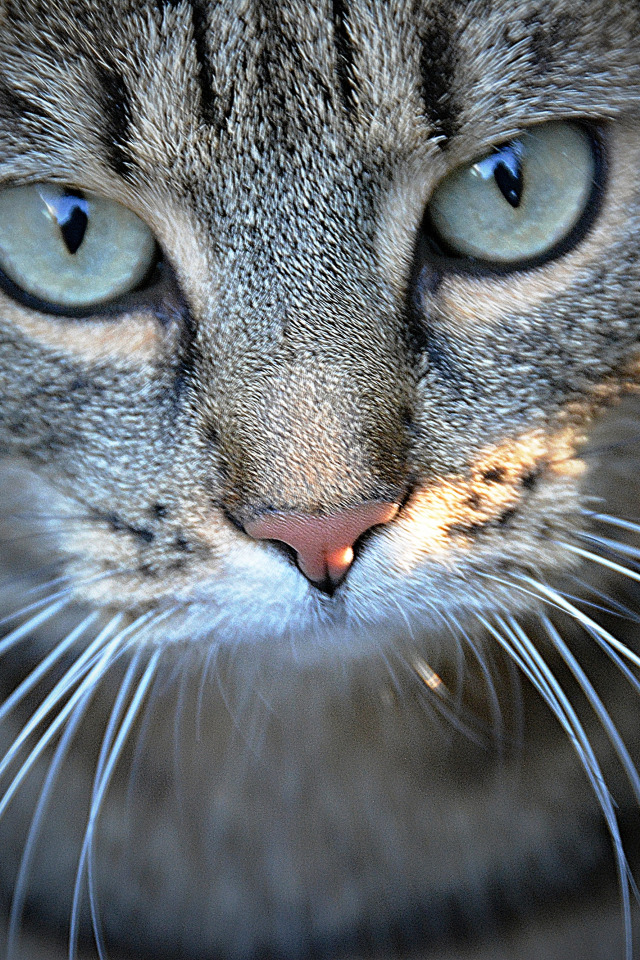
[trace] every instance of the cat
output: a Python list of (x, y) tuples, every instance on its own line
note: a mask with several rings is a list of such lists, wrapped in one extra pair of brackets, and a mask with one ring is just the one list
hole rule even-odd
[(0, 0), (0, 427), (2, 519), (0, 746), (0, 956), (5, 960), (214, 960), (410, 958), (428, 960), (629, 960), (640, 955), (637, 900), (640, 813), (638, 523), (640, 442), (640, 9), (634, 0), (79, 0)]

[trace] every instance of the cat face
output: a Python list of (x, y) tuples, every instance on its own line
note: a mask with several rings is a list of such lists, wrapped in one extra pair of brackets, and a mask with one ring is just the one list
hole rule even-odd
[[(626, 862), (612, 798), (594, 753), (600, 723), (621, 763), (614, 784), (637, 807), (640, 783), (626, 745), (638, 722), (635, 704), (610, 716), (544, 611), (561, 608), (598, 641), (608, 702), (629, 704), (629, 670), (638, 656), (596, 625), (557, 584), (596, 560), (584, 538), (590, 520), (599, 416), (637, 388), (640, 297), (640, 48), (640, 11), (633, 0), (458, 0), (257, 3), (0, 0), (0, 444), (8, 587), (0, 583), (3, 609), (21, 607), (33, 618), (0, 640), (2, 654), (70, 608), (61, 636), (13, 659), (5, 675), (0, 776), (19, 771), (0, 801), (2, 836), (30, 838), (0, 874), (13, 896), (11, 945), (27, 894), (49, 920), (71, 926), (72, 952), (96, 826), (104, 807), (99, 890), (110, 938), (138, 946), (131, 908), (141, 909), (144, 949), (198, 957), (303, 956), (312, 934), (334, 945), (346, 930), (377, 929), (379, 901), (391, 916), (429, 905), (435, 930), (458, 936), (450, 890), (468, 922), (492, 884), (502, 908), (513, 886), (525, 900), (532, 883), (546, 904), (599, 878), (605, 821), (625, 893)], [(534, 723), (525, 776), (489, 782), (486, 742), (519, 725), (517, 696), (504, 710), (499, 687), (509, 669), (491, 659), (500, 646), (528, 678), (552, 718)], [(129, 812), (127, 776), (112, 776), (161, 661), (188, 650), (207, 664), (189, 698), (181, 688), (175, 720), (152, 710), (128, 770), (143, 764), (145, 796)], [(464, 694), (443, 693), (437, 707), (451, 723), (444, 735), (408, 683), (393, 677), (397, 657), (434, 697), (459, 666), (465, 643)], [(591, 728), (515, 616), (537, 613), (541, 634), (595, 716)], [(21, 727), (10, 714), (79, 639), (79, 651)], [(187, 813), (182, 821), (167, 800), (166, 741), (180, 742)], [(89, 742), (55, 754), (42, 795), (27, 777), (58, 734), (67, 747), (88, 715)], [(38, 869), (31, 871), (32, 839), (45, 824), (40, 808), (61, 768), (66, 772)], [(208, 668), (220, 656), (220, 696), (203, 706)], [(207, 747), (180, 737), (181, 715), (192, 711)], [(129, 829), (137, 861), (121, 873), (112, 869)], [(66, 587), (31, 606), (31, 580), (55, 586)], [(110, 668), (124, 670), (120, 692), (109, 699)], [(248, 734), (252, 712), (260, 690), (266, 708)], [(42, 739), (25, 762), (20, 753), (36, 730)], [(2, 818), (16, 793), (21, 801), (8, 828)], [(250, 672), (259, 649), (262, 687)], [(150, 906), (149, 875), (162, 891)], [(247, 923), (238, 932), (237, 902)]]
[[(68, 301), (38, 263), (15, 275), (9, 263), (2, 291), (2, 443), (8, 454), (22, 456), (51, 487), (58, 510), (77, 519), (59, 539), (83, 598), (129, 611), (178, 602), (181, 611), (169, 633), (197, 608), (213, 615), (219, 639), (245, 621), (265, 636), (327, 625), (421, 622), (435, 609), (485, 608), (502, 581), (567, 563), (554, 544), (570, 534), (580, 507), (578, 446), (594, 411), (634, 380), (638, 283), (635, 249), (640, 143), (635, 125), (640, 65), (626, 40), (638, 27), (633, 4), (519, 6), (505, 25), (503, 7), (472, 4), (423, 7), (359, 5), (331, 21), (320, 7), (310, 10), (302, 35), (295, 3), (281, 23), (213, 10), (207, 25), (182, 6), (137, 4), (122, 18), (85, 2), (39, 7), (4, 11), (2, 174), (7, 185), (38, 193), (25, 217), (43, 220), (42, 185), (59, 184), (87, 218), (79, 251), (50, 254), (56, 236), (42, 233), (44, 256), (79, 257), (105, 221), (121, 249), (133, 227), (113, 222), (123, 207), (136, 226), (125, 268), (141, 272), (110, 290), (110, 265), (87, 255), (64, 289), (104, 271), (107, 287)], [(331, 518), (365, 505), (394, 504), (393, 520), (350, 535), (356, 558), (327, 589), (304, 576), (286, 536), (249, 537), (251, 525), (273, 516)], [(433, 192), (506, 148), (530, 150), (518, 175), (532, 211), (520, 217), (522, 237), (541, 228), (539, 245), (517, 247), (496, 260), (496, 236), (510, 236), (512, 207), (490, 178), (492, 207), (478, 219), (459, 186), (434, 221)], [(557, 133), (553, 157), (580, 140), (587, 167), (569, 157), (581, 195), (564, 224), (561, 198), (545, 194), (552, 176), (527, 141)], [(466, 209), (480, 254), (442, 236), (442, 223), (463, 223)], [(481, 234), (488, 219), (497, 226), (492, 239)]]

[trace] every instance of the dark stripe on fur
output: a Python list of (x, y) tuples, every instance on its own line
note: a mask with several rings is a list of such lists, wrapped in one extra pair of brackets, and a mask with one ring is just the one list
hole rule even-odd
[(526, 34), (529, 38), (532, 60), (540, 73), (544, 73), (555, 68), (558, 57), (563, 58), (566, 54), (566, 48), (571, 48), (579, 32), (577, 19), (569, 14), (560, 14), (549, 20), (546, 16), (544, 19), (538, 14), (525, 19)]
[[(209, 23), (207, 15), (207, 4), (198, 0), (157, 0), (157, 6), (160, 12), (167, 8), (177, 9), (186, 5), (190, 9), (196, 60), (198, 73), (197, 79), (200, 90), (200, 108), (202, 118), (205, 124), (212, 125), (219, 122), (220, 118), (214, 108), (215, 102), (213, 72), (209, 52), (207, 36), (209, 31)], [(227, 114), (231, 111), (230, 105)]]
[(332, 0), (334, 39), (336, 51), (336, 71), (342, 104), (347, 113), (353, 113), (355, 108), (354, 95), (354, 50), (347, 26), (347, 13), (344, 0)]
[(422, 46), (421, 61), (422, 91), (425, 113), (435, 135), (443, 137), (445, 146), (447, 141), (456, 134), (459, 128), (459, 106), (456, 101), (455, 92), (455, 82), (457, 55), (453, 32), (454, 28), (455, 3), (444, 2), (426, 25), (421, 35)]
[(135, 161), (131, 153), (129, 136), (132, 120), (132, 112), (129, 92), (123, 76), (115, 66), (106, 67), (97, 63), (94, 67), (99, 86), (98, 94), (103, 114), (103, 124), (101, 130), (101, 138), (105, 148), (108, 162), (111, 167), (119, 176), (126, 178), (135, 166)]
[(198, 76), (201, 93), (201, 114), (205, 123), (210, 125), (216, 122), (216, 112), (214, 108), (214, 99), (213, 90), (214, 86), (212, 65), (210, 59), (207, 38), (209, 24), (206, 9), (206, 4), (197, 0), (190, 0), (194, 41), (198, 68)]
[(9, 121), (17, 122), (32, 118), (42, 118), (46, 116), (45, 112), (36, 104), (33, 103), (18, 92), (11, 88), (0, 78), (0, 116)]

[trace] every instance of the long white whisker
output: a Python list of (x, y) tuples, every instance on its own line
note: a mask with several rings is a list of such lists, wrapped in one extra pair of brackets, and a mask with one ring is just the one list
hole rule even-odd
[[(624, 661), (623, 657), (629, 660), (637, 667), (639, 658), (624, 644), (568, 601), (566, 596), (559, 591), (544, 585), (545, 593), (549, 595), (542, 598), (550, 606), (569, 615), (572, 619), (577, 621), (620, 670), (631, 684), (640, 692), (640, 682)], [(516, 579), (511, 583), (512, 587), (531, 597), (541, 600), (540, 593), (521, 586), (516, 580), (527, 579), (519, 575), (514, 575)], [(537, 584), (540, 589), (544, 586)], [(536, 581), (531, 580), (535, 585)]]
[(468, 631), (464, 629), (455, 616), (451, 615), (451, 620), (460, 632), (462, 636), (471, 650), (474, 657), (479, 666), (483, 676), (487, 690), (493, 725), (494, 737), (497, 730), (498, 734), (497, 741), (500, 745), (503, 740), (503, 734), (504, 726), (501, 706), (492, 675), (483, 655), (481, 654), (476, 645), (469, 635)]
[(637, 582), (640, 582), (640, 573), (607, 558), (584, 549), (572, 544), (556, 541), (559, 545), (571, 552), (582, 557), (614, 571)]
[(26, 896), (28, 877), (32, 864), (35, 848), (51, 793), (59, 774), (63, 762), (90, 700), (89, 692), (77, 704), (69, 719), (61, 739), (57, 747), (42, 788), (25, 844), (15, 885), (13, 891), (7, 939), (7, 960), (11, 960), (18, 941), (19, 926)]
[(63, 591), (46, 598), (24, 609), (21, 614), (30, 612), (48, 604), (50, 605), (13, 630), (0, 640), (0, 656), (18, 642), (56, 614), (71, 602), (71, 595), (62, 596), (68, 591)]
[(630, 895), (629, 880), (630, 872), (625, 855), (613, 801), (598, 761), (583, 726), (565, 693), (539, 652), (514, 618), (510, 618), (510, 625), (500, 617), (496, 617), (496, 621), (505, 632), (503, 636), (486, 618), (479, 616), (480, 620), (489, 632), (514, 659), (542, 696), (565, 731), (591, 784), (605, 818), (613, 845), (621, 893), (625, 936), (625, 960), (633, 960)]
[(607, 631), (578, 608), (569, 602), (555, 590), (543, 583), (538, 582), (526, 575), (514, 575), (516, 580), (520, 580), (530, 585), (538, 595), (542, 595), (552, 601), (553, 605), (564, 610), (585, 627), (590, 628), (598, 634), (604, 642), (616, 650), (626, 659), (640, 669), (640, 657), (631, 650), (623, 643)]
[(566, 599), (583, 603), (588, 606), (593, 606), (610, 616), (618, 617), (636, 623), (640, 623), (640, 616), (629, 607), (605, 592), (596, 588), (593, 583), (586, 581), (574, 574), (571, 574), (571, 578), (583, 591), (594, 595), (602, 600), (605, 606), (600, 606), (590, 603), (583, 598), (583, 595), (577, 596), (572, 596), (565, 592)]
[(19, 685), (5, 701), (0, 706), (0, 723), (24, 697), (48, 672), (66, 653), (96, 620), (99, 616), (97, 612), (92, 612), (83, 621), (70, 632), (66, 638), (57, 645)]
[[(0, 819), (34, 764), (47, 746), (65, 723), (77, 704), (87, 692), (95, 690), (100, 680), (123, 651), (132, 644), (131, 634), (137, 631), (148, 621), (153, 613), (146, 613), (140, 617), (108, 642), (102, 641), (102, 649), (86, 664), (82, 681), (75, 691), (38, 741), (19, 769), (0, 800)], [(18, 737), (19, 745), (15, 743), (5, 756), (0, 766), (4, 770), (21, 745), (41, 720), (42, 716), (35, 717), (42, 711), (37, 711)], [(46, 714), (60, 701), (59, 695), (51, 705), (46, 703)], [(119, 620), (122, 615), (118, 614), (113, 620)]]
[(632, 532), (640, 534), (640, 524), (629, 520), (604, 513), (595, 513), (588, 511), (584, 511), (585, 515), (589, 517), (589, 519), (602, 522)]
[(630, 557), (636, 560), (640, 560), (640, 549), (624, 542), (618, 540), (600, 536), (589, 532), (578, 532), (579, 538), (595, 544), (600, 545), (611, 551)]
[(589, 627), (585, 626), (584, 628), (587, 633), (611, 660), (634, 688), (640, 695), (640, 679), (634, 674), (629, 666), (615, 650), (611, 649), (610, 645), (599, 636), (597, 632)]
[[(0, 627), (10, 622), (41, 608), (47, 604), (63, 597), (65, 603), (69, 603), (74, 597), (72, 586), (66, 586), (64, 589), (56, 591), (46, 597), (41, 598), (18, 610), (0, 619)], [(108, 571), (85, 578), (80, 581), (83, 585), (89, 584), (115, 575), (113, 571)], [(0, 655), (4, 652), (6, 642), (15, 631), (0, 641)]]
[[(121, 719), (129, 693), (137, 671), (143, 650), (140, 646), (132, 657), (112, 708), (108, 724), (103, 739), (94, 777), (91, 801), (91, 810), (97, 798), (100, 782), (108, 761), (108, 757), (116, 734), (116, 728)], [(105, 952), (95, 890), (95, 866), (94, 849), (92, 845), (87, 860), (87, 874), (91, 914), (94, 933), (99, 956), (102, 957)]]
[[(0, 776), (2, 776), (27, 739), (73, 686), (75, 682), (86, 675), (102, 654), (102, 650), (110, 633), (116, 628), (123, 618), (123, 614), (118, 614), (109, 622), (45, 698), (26, 724), (0, 762)], [(3, 804), (0, 800), (0, 811)]]
[(30, 596), (43, 590), (48, 589), (63, 583), (70, 584), (72, 581), (68, 574), (63, 574), (47, 581), (36, 585), (25, 591), (25, 596)]
[(209, 674), (218, 653), (218, 647), (212, 643), (208, 652), (206, 658), (202, 671), (198, 688), (196, 712), (196, 742), (201, 743), (202, 723), (202, 712), (205, 688), (210, 680)]
[(606, 731), (626, 772), (639, 804), (640, 804), (640, 776), (618, 731), (603, 703), (586, 674), (562, 638), (554, 625), (544, 614), (541, 620), (554, 646), (558, 651), (574, 676)]
[[(157, 647), (138, 685), (113, 743), (110, 748), (98, 785), (92, 798), (88, 821), (77, 870), (70, 925), (69, 944), (69, 960), (74, 960), (78, 941), (81, 892), (87, 858), (91, 853), (95, 829), (105, 795), (123, 748), (134, 724), (156, 670), (158, 662), (162, 654), (162, 647)], [(97, 943), (100, 960), (104, 960), (104, 952), (100, 952), (100, 944)]]

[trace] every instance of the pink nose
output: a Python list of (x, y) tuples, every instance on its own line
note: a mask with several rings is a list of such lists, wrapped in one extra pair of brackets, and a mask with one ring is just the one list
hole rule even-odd
[(388, 523), (399, 510), (398, 504), (376, 501), (344, 509), (330, 516), (322, 517), (283, 513), (271, 513), (246, 524), (245, 528), (248, 534), (257, 539), (272, 539), (284, 542), (296, 551), (300, 570), (314, 583), (323, 583), (328, 579), (336, 585), (347, 572), (354, 558), (353, 546), (359, 537), (373, 526)]

